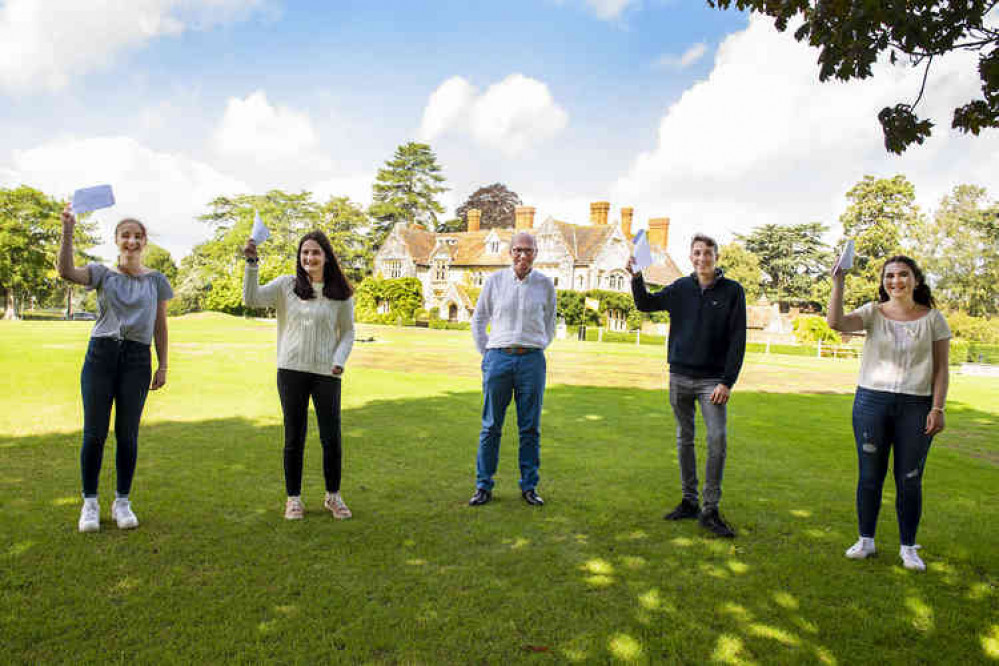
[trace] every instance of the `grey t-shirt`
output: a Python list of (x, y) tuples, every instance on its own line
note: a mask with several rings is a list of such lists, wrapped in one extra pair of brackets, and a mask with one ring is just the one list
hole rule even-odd
[(166, 277), (158, 271), (150, 271), (142, 275), (132, 276), (113, 271), (99, 263), (91, 263), (87, 266), (91, 280), (87, 288), (97, 290), (98, 318), (90, 337), (109, 337), (150, 344), (153, 336), (158, 302), (171, 299), (174, 293)]

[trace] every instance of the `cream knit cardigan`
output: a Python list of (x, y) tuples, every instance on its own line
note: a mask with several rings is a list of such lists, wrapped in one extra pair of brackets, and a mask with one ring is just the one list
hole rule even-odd
[(315, 298), (304, 301), (294, 293), (295, 276), (288, 275), (281, 276), (262, 286), (258, 283), (258, 266), (247, 263), (243, 285), (243, 301), (246, 306), (258, 308), (274, 308), (277, 313), (277, 368), (287, 369), (330, 376), (334, 366), (344, 367), (354, 343), (353, 298), (341, 301), (326, 298), (322, 293), (322, 284), (314, 284)]

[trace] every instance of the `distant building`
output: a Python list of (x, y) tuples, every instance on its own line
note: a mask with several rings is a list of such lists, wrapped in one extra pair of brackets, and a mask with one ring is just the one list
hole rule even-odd
[[(556, 289), (584, 292), (593, 289), (623, 292), (630, 292), (630, 279), (624, 268), (632, 252), (631, 231), (634, 208), (621, 208), (620, 224), (608, 225), (609, 202), (593, 202), (591, 208), (589, 224), (579, 225), (548, 218), (538, 226), (534, 226), (535, 207), (517, 206), (515, 228), (480, 229), (481, 212), (475, 209), (468, 210), (468, 231), (455, 233), (433, 233), (416, 224), (397, 223), (377, 252), (374, 261), (375, 274), (385, 278), (416, 277), (422, 282), (425, 310), (437, 310), (440, 318), (455, 321), (469, 321), (474, 309), (474, 302), (468, 292), (481, 288), (488, 275), (510, 265), (509, 246), (514, 233), (527, 230), (536, 237), (539, 251), (533, 267), (552, 278)], [(666, 285), (682, 275), (667, 251), (669, 218), (650, 218), (648, 234), (655, 264), (644, 271), (646, 281), (655, 285)]]

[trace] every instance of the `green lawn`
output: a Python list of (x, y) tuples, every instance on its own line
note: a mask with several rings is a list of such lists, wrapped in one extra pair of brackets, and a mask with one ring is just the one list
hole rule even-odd
[(558, 341), (550, 352), (542, 441), (542, 509), (527, 508), (516, 489), (515, 414), (510, 410), (494, 503), (470, 509), (480, 408), (479, 363), (468, 332), (363, 326), (344, 383), (345, 497), (356, 517), (338, 523), (321, 511), (322, 482), (314, 423), (306, 453), (306, 521), (284, 522), (281, 418), (275, 386), (274, 323), (207, 315), (172, 319), (169, 386), (148, 400), (133, 498), (141, 528), (121, 533), (107, 519), (114, 467), (106, 464), (101, 483), (103, 522), (100, 534), (78, 534), (79, 371), (90, 325), (86, 322), (0, 323), (0, 559), (0, 661), (12, 663), (101, 662), (174, 663), (547, 663), (627, 661), (665, 663), (996, 663), (999, 659), (999, 531), (988, 521), (999, 513), (999, 380), (953, 376), (947, 431), (935, 441), (927, 467), (921, 542), (929, 570), (920, 576), (899, 566), (891, 481), (886, 488), (877, 559), (854, 563), (841, 555), (856, 535), (853, 501), (856, 463), (849, 418), (857, 361), (750, 354), (730, 408), (730, 439), (722, 510), (740, 533), (734, 542), (707, 538), (694, 522), (666, 523), (660, 517), (679, 497), (672, 420), (663, 392), (663, 349), (654, 347)]

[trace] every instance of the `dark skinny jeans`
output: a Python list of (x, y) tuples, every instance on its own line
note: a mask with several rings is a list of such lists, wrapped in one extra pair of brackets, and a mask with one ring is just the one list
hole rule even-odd
[(327, 492), (338, 492), (340, 488), (342, 451), (340, 414), (341, 380), (337, 377), (285, 369), (278, 369), (277, 384), (284, 417), (285, 444), (284, 449), (284, 466), (287, 496), (297, 496), (301, 494), (305, 442), (307, 434), (309, 400), (311, 396), (317, 419), (323, 453), (323, 470)]
[(142, 343), (98, 336), (90, 340), (81, 374), (81, 389), (84, 415), (83, 438), (80, 457), (83, 495), (88, 498), (97, 496), (105, 443), (108, 434), (112, 404), (115, 408), (116, 466), (116, 488), (118, 496), (128, 496), (131, 487), (137, 460), (137, 444), (140, 419), (151, 381), (150, 346)]
[(922, 505), (922, 478), (932, 438), (924, 433), (927, 417), (932, 405), (932, 397), (870, 390), (858, 386), (853, 409), (853, 425), (859, 463), (859, 476), (856, 499), (860, 536), (874, 538), (891, 449), (894, 449), (893, 472), (896, 489), (896, 509), (901, 545), (915, 545)]

